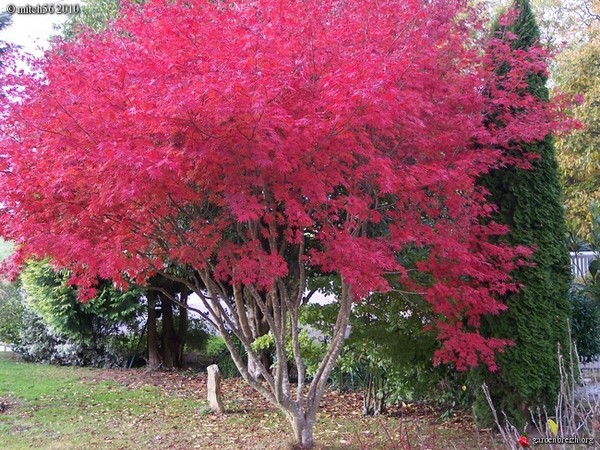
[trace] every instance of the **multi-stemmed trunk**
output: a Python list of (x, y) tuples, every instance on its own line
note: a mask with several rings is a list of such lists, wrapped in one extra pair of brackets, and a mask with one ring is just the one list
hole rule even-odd
[[(218, 326), (232, 355), (234, 361), (243, 378), (254, 388), (284, 412), (292, 427), (295, 439), (298, 445), (307, 450), (314, 445), (313, 430), (320, 402), (325, 390), (328, 378), (341, 351), (346, 334), (351, 308), (351, 295), (349, 286), (343, 285), (339, 311), (333, 334), (326, 350), (325, 355), (309, 385), (305, 386), (306, 370), (300, 347), (298, 315), (300, 303), (291, 303), (284, 285), (280, 285), (278, 290), (279, 294), (272, 293), (270, 301), (274, 304), (273, 313), (269, 318), (271, 331), (275, 342), (275, 354), (277, 362), (273, 373), (266, 367), (259, 353), (252, 349), (252, 335), (250, 330), (245, 333), (244, 317), (236, 312), (229, 324), (224, 320)], [(226, 327), (235, 330), (260, 378), (255, 374), (250, 373)], [(290, 376), (287, 361), (293, 359), (298, 382), (295, 388), (289, 383)], [(255, 297), (261, 309), (266, 309), (266, 301), (255, 291)], [(210, 302), (209, 306), (222, 317), (225, 311), (218, 311), (222, 307), (215, 302)], [(292, 345), (292, 353), (288, 354), (286, 347), (289, 338)]]
[[(244, 380), (284, 413), (291, 425), (296, 443), (305, 450), (314, 446), (313, 431), (320, 402), (325, 390), (329, 376), (340, 353), (346, 337), (352, 302), (352, 293), (349, 285), (343, 282), (339, 300), (339, 311), (333, 332), (329, 339), (325, 353), (315, 373), (311, 373), (311, 383), (306, 385), (306, 368), (302, 354), (299, 337), (300, 333), (299, 316), (300, 308), (304, 302), (304, 280), (301, 263), (297, 267), (300, 282), (292, 286), (279, 279), (267, 293), (250, 286), (234, 286), (232, 290), (227, 289), (220, 283), (212, 279), (209, 272), (198, 272), (198, 279), (188, 284), (201, 299), (208, 312), (207, 318), (222, 335), (234, 362)], [(248, 295), (260, 310), (268, 324), (274, 340), (274, 355), (276, 363), (273, 370), (265, 362), (259, 353), (253, 349), (254, 333), (249, 321)], [(234, 339), (234, 335), (239, 339), (254, 370), (250, 371)], [(296, 387), (290, 383), (290, 366), (295, 368)], [(303, 254), (300, 248), (296, 256), (300, 262)], [(292, 351), (288, 352), (290, 342)]]

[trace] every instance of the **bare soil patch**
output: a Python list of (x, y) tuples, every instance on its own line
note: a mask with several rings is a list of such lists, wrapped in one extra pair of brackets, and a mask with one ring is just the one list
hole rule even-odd
[(15, 402), (11, 401), (10, 400), (10, 399), (0, 397), (0, 414), (2, 414), (8, 412), (15, 404)]

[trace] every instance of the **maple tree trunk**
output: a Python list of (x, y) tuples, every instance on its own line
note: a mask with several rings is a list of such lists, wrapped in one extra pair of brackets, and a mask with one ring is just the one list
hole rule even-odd
[(314, 424), (314, 419), (307, 419), (302, 413), (298, 412), (295, 414), (290, 414), (289, 417), (293, 430), (295, 439), (298, 446), (302, 449), (311, 449), (314, 444), (313, 428)]
[[(237, 335), (261, 377), (253, 376), (235, 343), (229, 330), (225, 328), (224, 321), (213, 321), (221, 334), (240, 373), (246, 382), (284, 412), (291, 425), (297, 448), (308, 449), (313, 447), (314, 443), (313, 429), (321, 399), (325, 391), (328, 378), (341, 351), (343, 343), (347, 336), (347, 329), (353, 299), (350, 286), (342, 282), (342, 290), (339, 301), (340, 307), (332, 335), (322, 360), (308, 385), (306, 385), (306, 369), (300, 346), (299, 306), (302, 295), (299, 289), (289, 289), (284, 283), (280, 283), (277, 290), (273, 290), (268, 293), (269, 298), (261, 296), (257, 290), (252, 291), (257, 303), (269, 321), (275, 345), (275, 352), (278, 363), (272, 372), (265, 366), (260, 354), (252, 348), (253, 334), (249, 326), (246, 308), (228, 309), (232, 314), (231, 328), (235, 329)], [(225, 303), (219, 301), (219, 287), (210, 277), (203, 277), (203, 281), (213, 295), (202, 298), (202, 291), (197, 292), (208, 309), (219, 311), (222, 317), (226, 317)], [(297, 374), (297, 386), (292, 387), (287, 362), (290, 358), (294, 360)], [(234, 296), (239, 300), (243, 294), (240, 290), (234, 290)], [(289, 344), (287, 338), (291, 334), (292, 352), (286, 349)], [(279, 307), (268, 310), (268, 300)], [(241, 325), (237, 330), (233, 321)], [(303, 255), (300, 248), (298, 259)], [(238, 300), (237, 305), (243, 306)], [(294, 304), (291, 299), (297, 299)]]
[[(269, 350), (261, 350), (258, 352), (260, 364), (266, 368), (270, 369), (272, 365), (272, 358)], [(258, 379), (262, 378), (261, 371), (259, 365), (255, 363), (252, 358), (248, 358), (247, 367), (249, 372), (253, 377)]]
[(159, 348), (159, 338), (157, 328), (156, 299), (157, 296), (155, 292), (147, 292), (148, 310), (148, 321), (147, 325), (148, 329), (148, 360), (147, 365), (149, 370), (156, 370), (160, 367), (161, 363)]

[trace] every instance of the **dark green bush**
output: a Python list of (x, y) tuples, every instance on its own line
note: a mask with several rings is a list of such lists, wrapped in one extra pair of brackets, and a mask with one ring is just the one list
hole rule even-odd
[(583, 362), (589, 362), (598, 358), (600, 354), (600, 288), (595, 285), (591, 287), (580, 285), (574, 285), (569, 292), (569, 298), (571, 303), (572, 311), (571, 329), (572, 337), (577, 347), (580, 358)]
[(101, 344), (89, 345), (83, 342), (77, 342), (50, 330), (42, 318), (31, 311), (26, 310), (23, 316), (23, 327), (14, 350), (22, 359), (29, 362), (64, 365), (102, 367), (100, 368), (123, 367), (127, 358), (123, 350), (118, 344), (118, 339), (108, 339)]

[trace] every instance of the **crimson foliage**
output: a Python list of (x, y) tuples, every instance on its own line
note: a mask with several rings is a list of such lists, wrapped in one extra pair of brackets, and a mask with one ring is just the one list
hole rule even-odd
[[(216, 285), (242, 286), (277, 295), (281, 282), (306, 282), (297, 262), (310, 271), (339, 275), (356, 300), (394, 285), (422, 293), (439, 319), (431, 323), (443, 343), (435, 359), (462, 369), (484, 362), (493, 369), (493, 353), (507, 341), (483, 338), (477, 330), (482, 315), (505, 309), (495, 296), (517, 288), (508, 276), (528, 250), (491, 243), (489, 238), (507, 231), (501, 225), (481, 222), (492, 210), (475, 180), (506, 157), (497, 148), (514, 148), (513, 156), (521, 157), (517, 143), (542, 139), (555, 125), (550, 105), (541, 103), (525, 91), (527, 74), (546, 70), (540, 49), (512, 50), (506, 42), (492, 41), (488, 53), (474, 50), (471, 16), (460, 1), (380, 0), (251, 0), (228, 3), (199, 0), (152, 0), (143, 5), (125, 4), (119, 19), (100, 32), (84, 31), (74, 40), (58, 43), (28, 71), (9, 63), (1, 81), (4, 87), (0, 187), (3, 236), (18, 243), (17, 263), (30, 256), (51, 257), (57, 266), (70, 268), (84, 298), (92, 295), (96, 278), (139, 283), (173, 265), (185, 266)], [(397, 255), (411, 246), (426, 252), (417, 269), (432, 275), (423, 286), (411, 280)], [(497, 61), (508, 61), (515, 69), (504, 75), (496, 72)], [(489, 109), (494, 109), (496, 125), (483, 122)]]

